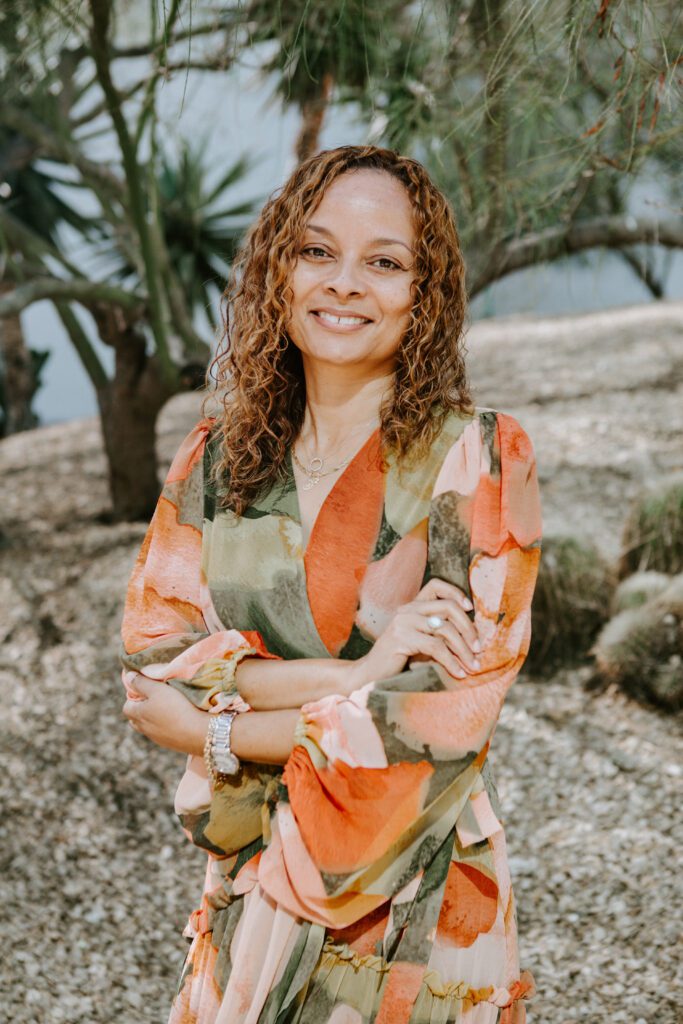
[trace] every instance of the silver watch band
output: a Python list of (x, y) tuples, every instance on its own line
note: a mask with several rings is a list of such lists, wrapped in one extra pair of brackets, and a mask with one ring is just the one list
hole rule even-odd
[(211, 715), (209, 725), (205, 750), (205, 759), (209, 773), (218, 781), (227, 776), (233, 776), (237, 774), (240, 768), (240, 761), (231, 750), (230, 744), (232, 725), (237, 712), (229, 711), (223, 711), (216, 715)]

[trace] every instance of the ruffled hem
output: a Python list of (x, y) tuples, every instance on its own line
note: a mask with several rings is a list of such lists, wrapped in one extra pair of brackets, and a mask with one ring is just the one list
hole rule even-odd
[[(533, 975), (528, 971), (522, 971), (518, 980), (507, 986), (489, 986), (474, 988), (464, 981), (454, 982), (445, 982), (438, 971), (427, 969), (416, 1002), (419, 1003), (422, 999), (432, 997), (438, 1000), (453, 1000), (466, 1001), (472, 1004), (488, 1003), (502, 1009), (510, 1007), (515, 1001), (532, 997), (536, 990)], [(360, 955), (346, 946), (338, 946), (327, 942), (322, 951), (319, 968), (328, 973), (338, 967), (352, 969), (354, 974), (363, 969), (372, 971), (376, 974), (387, 974), (391, 969), (392, 964), (380, 956), (373, 954)]]
[(347, 947), (336, 946), (328, 942), (324, 946), (321, 956), (320, 963), (321, 967), (329, 968), (339, 964), (351, 967), (356, 971), (361, 968), (367, 968), (380, 973), (387, 973), (392, 966), (383, 957), (372, 954), (360, 955)]
[(465, 982), (451, 983), (444, 983), (437, 971), (428, 970), (425, 975), (423, 983), (434, 997), (445, 999), (450, 998), (467, 999), (473, 1003), (488, 1002), (500, 1008), (506, 1008), (517, 1000), (530, 998), (535, 992), (535, 983), (533, 977), (529, 971), (521, 971), (520, 978), (509, 987), (489, 986), (476, 989), (469, 986)]

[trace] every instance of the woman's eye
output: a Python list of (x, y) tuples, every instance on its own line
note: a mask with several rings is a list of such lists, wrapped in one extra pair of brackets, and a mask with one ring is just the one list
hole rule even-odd
[[(315, 245), (309, 245), (303, 247), (301, 251), (302, 255), (315, 259), (326, 258), (332, 258), (330, 253), (322, 247)], [(382, 270), (388, 271), (401, 269), (401, 267), (394, 261), (386, 257), (381, 257), (371, 262), (371, 266), (377, 266)]]
[(381, 269), (400, 269), (399, 265), (392, 260), (391, 259), (384, 257), (376, 259), (375, 264), (384, 264)]
[(319, 256), (317, 255), (328, 256), (327, 251), (318, 246), (312, 246), (307, 246), (302, 249), (302, 254), (306, 255), (310, 255)]

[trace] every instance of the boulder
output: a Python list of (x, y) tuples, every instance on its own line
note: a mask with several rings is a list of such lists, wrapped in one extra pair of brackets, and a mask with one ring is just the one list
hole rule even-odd
[(603, 628), (591, 649), (596, 661), (596, 673), (607, 683), (615, 683), (637, 700), (655, 705), (668, 711), (677, 711), (683, 708), (683, 572), (675, 576), (663, 591), (639, 606), (627, 608), (617, 613)]

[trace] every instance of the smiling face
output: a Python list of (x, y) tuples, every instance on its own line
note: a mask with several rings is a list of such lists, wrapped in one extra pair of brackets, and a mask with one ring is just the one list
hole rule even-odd
[(344, 173), (333, 182), (308, 220), (290, 280), (291, 294), (288, 334), (305, 359), (340, 366), (366, 366), (374, 372), (390, 372), (395, 364), (394, 356), (409, 325), (413, 299), (415, 229), (411, 201), (405, 188), (395, 177), (382, 171), (363, 169)]

